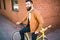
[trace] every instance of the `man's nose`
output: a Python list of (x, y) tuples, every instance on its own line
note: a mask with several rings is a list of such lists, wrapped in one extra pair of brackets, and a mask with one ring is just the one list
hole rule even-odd
[(26, 7), (29, 7), (29, 5), (26, 5)]

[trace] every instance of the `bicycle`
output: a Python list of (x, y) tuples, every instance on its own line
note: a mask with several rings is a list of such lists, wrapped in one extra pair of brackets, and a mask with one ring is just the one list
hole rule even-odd
[[(45, 36), (45, 31), (49, 29), (50, 27), (51, 29), (51, 25), (47, 26), (49, 27), (44, 28), (43, 27), (41, 31), (40, 29), (40, 33), (43, 33), (40, 35), (38, 35), (36, 40), (48, 40)], [(17, 31), (13, 33), (12, 36), (12, 40), (20, 40), (21, 38), (19, 32), (20, 31)], [(25, 40), (31, 40), (28, 34), (29, 33), (25, 33)], [(22, 25), (23, 27), (23, 24)], [(24, 25), (25, 27), (25, 24)], [(19, 35), (18, 36), (18, 34), (19, 34)]]

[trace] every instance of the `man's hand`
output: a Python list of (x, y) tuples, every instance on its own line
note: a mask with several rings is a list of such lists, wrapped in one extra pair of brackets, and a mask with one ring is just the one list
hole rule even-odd
[(40, 32), (36, 31), (35, 30), (35, 34), (38, 34)]
[(16, 22), (17, 25), (21, 24), (19, 23), (21, 22)]

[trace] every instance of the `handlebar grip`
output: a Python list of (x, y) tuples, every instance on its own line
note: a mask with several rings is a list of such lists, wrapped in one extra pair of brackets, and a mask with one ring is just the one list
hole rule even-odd
[(47, 26), (49, 27), (43, 28), (42, 27), (42, 31), (41, 29), (40, 32), (44, 32), (48, 29), (51, 28), (52, 25)]
[(18, 24), (21, 26), (26, 26), (26, 24), (20, 23), (22, 24)]
[(49, 25), (48, 28), (51, 28), (52, 25)]

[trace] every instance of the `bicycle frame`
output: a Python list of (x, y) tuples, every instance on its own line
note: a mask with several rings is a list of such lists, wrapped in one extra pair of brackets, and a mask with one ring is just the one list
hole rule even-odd
[[(43, 38), (43, 40), (44, 40), (44, 31), (40, 37), (38, 36), (36, 40), (39, 40), (42, 36)], [(28, 40), (30, 40), (29, 35), (28, 37), (28, 33), (25, 33), (26, 36)]]
[(27, 32), (25, 33), (27, 40), (31, 40), (30, 39)]
[[(42, 36), (42, 40), (44, 40), (45, 35), (45, 31), (52, 26), (50, 25), (44, 29), (43, 29), (39, 31), (43, 34), (41, 36), (37, 36), (37, 39), (35, 40), (39, 40)], [(29, 33), (25, 33), (26, 36), (28, 40), (30, 40), (28, 34)]]

